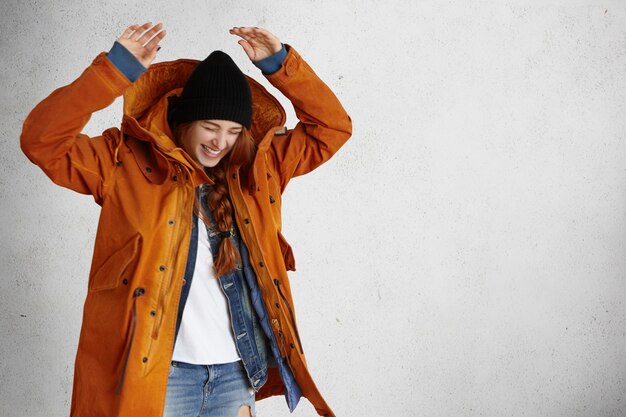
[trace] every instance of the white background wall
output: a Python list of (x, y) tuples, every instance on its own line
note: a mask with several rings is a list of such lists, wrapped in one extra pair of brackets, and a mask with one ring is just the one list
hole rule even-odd
[[(285, 195), (284, 230), (295, 251), (299, 271), (291, 275), (304, 345), (315, 381), (339, 416), (625, 416), (626, 408), (626, 4), (624, 0), (466, 1), (330, 1), (187, 1), (109, 2), (6, 0), (0, 6), (2, 59), (0, 63), (0, 208), (0, 416), (59, 417), (68, 415), (74, 358), (98, 212), (92, 199), (54, 186), (18, 149), (21, 124), (32, 107), (54, 89), (71, 81), (132, 22), (163, 21), (169, 32), (158, 59), (203, 58), (216, 48), (230, 53), (246, 72), (260, 78), (227, 30), (230, 26), (264, 26), (298, 49), (341, 99), (354, 121), (354, 138), (323, 168), (291, 183)], [(120, 122), (121, 102), (93, 117), (86, 132), (93, 135)], [(281, 397), (258, 403), (259, 416), (289, 416)], [(312, 416), (315, 410), (304, 401), (293, 415)]]

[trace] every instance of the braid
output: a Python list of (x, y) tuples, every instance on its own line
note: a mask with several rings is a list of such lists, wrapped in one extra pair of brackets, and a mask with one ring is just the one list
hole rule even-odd
[[(256, 145), (248, 129), (244, 127), (241, 134), (230, 153), (220, 161), (218, 165), (212, 168), (205, 168), (205, 172), (214, 183), (207, 197), (207, 205), (211, 211), (217, 233), (227, 233), (233, 229), (234, 208), (230, 200), (226, 170), (230, 163), (240, 168), (241, 175), (240, 180), (245, 188), (249, 179), (247, 173), (256, 154)], [(229, 238), (223, 237), (220, 243), (217, 256), (214, 262), (215, 273), (217, 277), (233, 270), (237, 262), (241, 260), (239, 251)], [(187, 134), (193, 122), (189, 122), (173, 126), (174, 134), (177, 144), (181, 145), (181, 138)], [(197, 199), (195, 199), (194, 211), (202, 220), (205, 224), (210, 225), (210, 220)]]
[[(212, 213), (216, 228), (218, 232), (230, 232), (233, 226), (233, 207), (230, 201), (225, 169), (222, 162), (210, 170), (210, 176), (214, 183), (207, 197), (207, 203)], [(221, 239), (218, 254), (214, 262), (216, 276), (220, 276), (234, 269), (236, 262), (240, 260), (239, 252), (230, 239), (225, 237)]]

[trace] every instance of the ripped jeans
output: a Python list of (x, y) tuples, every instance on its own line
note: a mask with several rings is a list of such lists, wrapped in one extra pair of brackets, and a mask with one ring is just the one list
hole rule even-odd
[(238, 417), (241, 406), (250, 407), (250, 415), (255, 416), (255, 393), (251, 386), (241, 361), (223, 364), (211, 365), (196, 365), (172, 361), (169, 374), (164, 413), (162, 417)]

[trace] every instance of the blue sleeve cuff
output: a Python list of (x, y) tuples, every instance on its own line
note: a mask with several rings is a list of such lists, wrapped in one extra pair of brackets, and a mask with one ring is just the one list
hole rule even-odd
[(107, 55), (108, 58), (114, 66), (132, 82), (136, 81), (139, 77), (146, 69), (135, 57), (131, 52), (126, 49), (123, 45), (116, 41)]
[(268, 75), (272, 74), (278, 71), (280, 68), (287, 55), (286, 45), (282, 44), (282, 49), (273, 55), (263, 59), (257, 62), (253, 62), (255, 66), (256, 66), (261, 70), (263, 74)]

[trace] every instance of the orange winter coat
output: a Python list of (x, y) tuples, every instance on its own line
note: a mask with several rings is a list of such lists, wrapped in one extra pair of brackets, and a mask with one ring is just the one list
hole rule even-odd
[[(178, 307), (189, 246), (195, 186), (211, 182), (203, 171), (173, 140), (167, 122), (167, 96), (178, 93), (198, 61), (180, 60), (152, 65), (135, 83), (130, 83), (102, 53), (74, 82), (55, 91), (35, 107), (24, 123), (20, 144), (25, 154), (57, 184), (93, 196), (101, 209), (76, 360), (71, 415), (78, 417), (162, 417), (174, 338)], [(287, 271), (296, 269), (292, 253), (281, 233), (281, 194), (291, 178), (309, 172), (330, 158), (351, 135), (351, 120), (335, 96), (294, 49), (290, 48), (281, 69), (266, 78), (292, 102), (300, 121), (293, 130), (284, 131), (285, 113), (278, 101), (259, 84), (249, 78), (253, 100), (252, 134), (259, 146), (250, 173), (242, 173), (238, 166), (228, 167), (229, 190), (242, 237), (248, 247), (272, 326), (280, 348), (302, 391), (320, 415), (334, 416), (312, 380), (286, 305), (273, 280), (278, 279), (285, 299), (293, 306)], [(107, 106), (124, 93), (124, 113), (121, 129), (112, 127), (93, 139), (80, 133), (92, 113)], [(283, 394), (284, 386), (275, 368), (269, 368), (269, 380), (257, 394), (257, 399)], [(244, 187), (239, 174), (247, 174), (253, 185)]]

